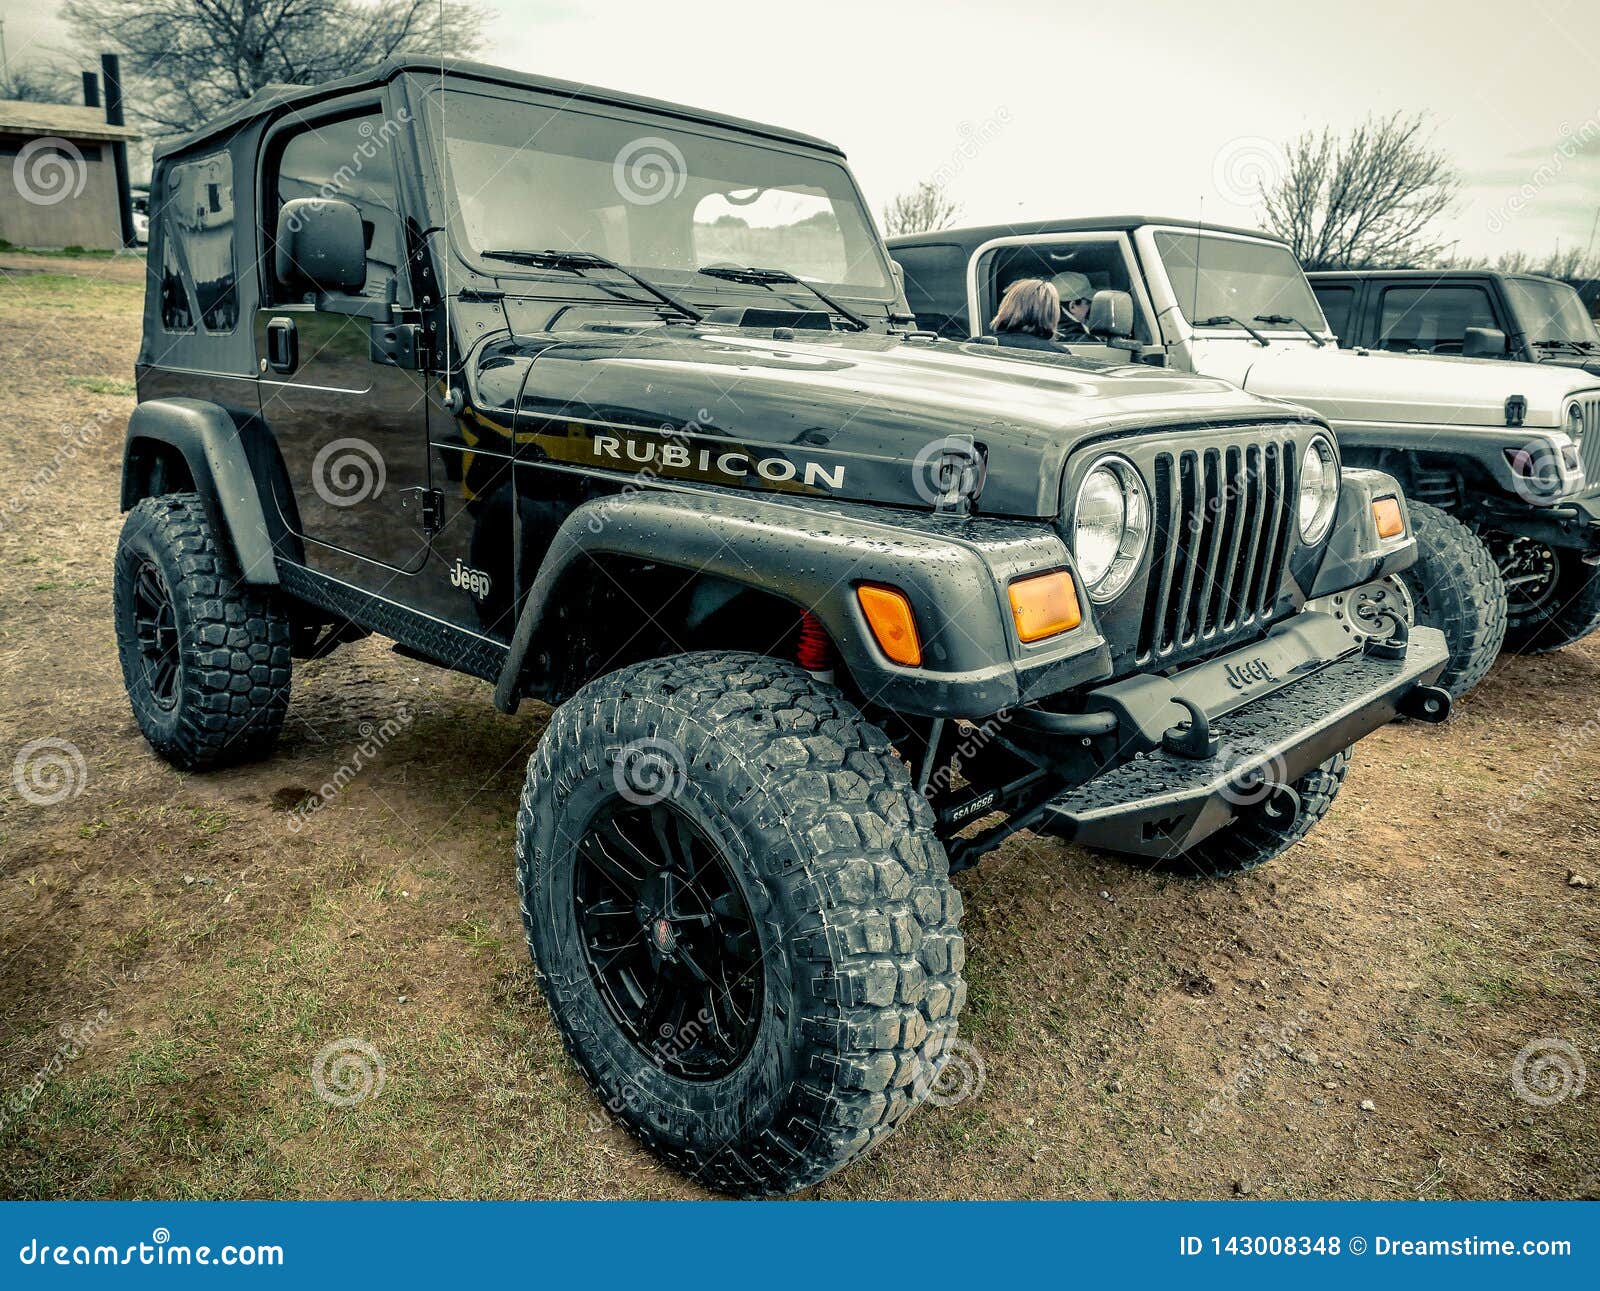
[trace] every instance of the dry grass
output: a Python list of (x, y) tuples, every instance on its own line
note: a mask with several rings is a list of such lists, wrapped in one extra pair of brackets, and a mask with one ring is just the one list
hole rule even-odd
[[(31, 739), (68, 739), (86, 760), (81, 791), (51, 807), (28, 804), (0, 777), (0, 1194), (51, 1197), (682, 1196), (695, 1191), (609, 1126), (569, 1064), (533, 984), (514, 908), (511, 852), (514, 791), (545, 714), (495, 715), (485, 686), (401, 660), (370, 640), (298, 669), (290, 728), (271, 762), (217, 776), (185, 777), (154, 759), (134, 728), (117, 674), (108, 606), (120, 446), (138, 327), (138, 264), (0, 256), (0, 351), (6, 374), (0, 480), (0, 771)], [(1600, 641), (1543, 660), (1506, 660), (1445, 730), (1394, 726), (1361, 746), (1346, 792), (1323, 827), (1275, 866), (1225, 884), (1170, 883), (1042, 838), (1019, 837), (965, 879), (971, 1005), (962, 1030), (987, 1067), (982, 1092), (952, 1109), (924, 1109), (888, 1145), (817, 1190), (828, 1197), (1180, 1196), (1387, 1197), (1594, 1196), (1600, 1141), (1596, 1104), (1600, 921), (1594, 890), (1568, 886), (1569, 869), (1600, 881), (1600, 742), (1591, 726), (1531, 807), (1492, 831), (1486, 822), (1600, 706)], [(1588, 1060), (1590, 1092), (1546, 1109), (1519, 1101), (1510, 1084), (1513, 1056), (1538, 1038), (1565, 1038)], [(319, 1101), (309, 1076), (316, 1053), (345, 1036), (375, 1045), (386, 1066), (382, 1093), (350, 1109)], [(367, 771), (297, 833), (289, 812), (402, 702), (417, 716)], [(30, 1097), (35, 1074), (101, 1009), (110, 1025)]]

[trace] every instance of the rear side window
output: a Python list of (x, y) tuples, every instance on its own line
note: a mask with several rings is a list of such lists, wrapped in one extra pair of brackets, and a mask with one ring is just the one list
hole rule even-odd
[(964, 339), (971, 335), (966, 319), (966, 255), (956, 244), (896, 247), (891, 253), (904, 272), (904, 286), (908, 305), (921, 327), (948, 336)]
[(236, 329), (239, 313), (234, 245), (233, 171), (231, 154), (222, 152), (171, 167), (167, 175), (161, 211), (162, 281), (161, 297), (163, 326), (170, 331), (193, 331), (196, 311), (205, 332), (228, 333)]
[[(276, 173), (268, 178), (267, 191), (272, 194), (270, 230), (276, 236), (278, 218), (285, 203), (296, 198), (319, 197), (351, 202), (360, 213), (367, 251), (367, 272), (363, 295), (384, 300), (397, 285), (403, 254), (403, 236), (399, 217), (392, 147), (396, 127), (376, 111), (315, 123), (289, 136), (277, 155)], [(296, 298), (294, 286), (274, 281), (273, 298), (282, 303)]]
[(1379, 330), (1380, 344), (1383, 349), (1403, 351), (1419, 350), (1432, 353), (1460, 353), (1466, 327), (1494, 328), (1498, 326), (1488, 294), (1482, 287), (1471, 285), (1444, 286), (1390, 287), (1383, 291)]
[(1324, 286), (1316, 285), (1314, 291), (1328, 324), (1340, 345), (1349, 345), (1352, 339), (1348, 334), (1348, 326), (1355, 295), (1354, 288), (1347, 286)]

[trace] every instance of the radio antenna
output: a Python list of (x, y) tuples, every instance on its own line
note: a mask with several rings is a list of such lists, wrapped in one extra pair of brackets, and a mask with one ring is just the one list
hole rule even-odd
[(1199, 212), (1196, 223), (1197, 235), (1190, 319), (1191, 328), (1196, 323), (1198, 312), (1198, 297), (1200, 286), (1201, 262), (1203, 251), (1203, 218), (1204, 196), (1202, 192), (1199, 199)]

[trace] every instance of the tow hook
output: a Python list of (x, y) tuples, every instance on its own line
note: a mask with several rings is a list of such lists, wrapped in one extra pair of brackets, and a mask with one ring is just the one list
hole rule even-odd
[(1432, 685), (1418, 685), (1408, 692), (1401, 700), (1397, 707), (1398, 713), (1402, 716), (1433, 724), (1442, 723), (1449, 717), (1452, 709), (1452, 698), (1449, 692), (1443, 688)]
[(1211, 731), (1207, 716), (1196, 702), (1181, 696), (1174, 696), (1173, 701), (1184, 707), (1190, 714), (1189, 722), (1176, 724), (1163, 733), (1162, 748), (1175, 756), (1196, 760), (1205, 760), (1215, 756), (1221, 743)]
[(1409, 643), (1409, 628), (1403, 617), (1387, 609), (1380, 609), (1378, 613), (1379, 621), (1386, 620), (1392, 627), (1391, 635), (1381, 638), (1375, 634), (1365, 641), (1365, 653), (1372, 657), (1390, 660), (1399, 660), (1405, 657)]
[(1292, 786), (1281, 784), (1274, 784), (1267, 787), (1267, 794), (1261, 801), (1260, 808), (1266, 822), (1276, 830), (1286, 832), (1292, 828), (1301, 815), (1303, 808), (1300, 796)]

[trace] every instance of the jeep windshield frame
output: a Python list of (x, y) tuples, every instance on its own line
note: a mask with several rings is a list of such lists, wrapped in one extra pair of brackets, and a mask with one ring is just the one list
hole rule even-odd
[(854, 178), (840, 156), (800, 144), (626, 106), (578, 102), (507, 86), (449, 81), (443, 86), (418, 84), (422, 132), (431, 150), (441, 205), (434, 222), (447, 230), (454, 253), (465, 265), (490, 278), (572, 279), (550, 267), (489, 260), (482, 253), (501, 248), (536, 248), (601, 256), (682, 296), (747, 298), (768, 289), (708, 277), (698, 271), (707, 264), (770, 266), (794, 274), (801, 283), (777, 291), (810, 301), (809, 283), (831, 294), (892, 309), (897, 294), (884, 247)]
[(1246, 320), (1263, 332), (1311, 333), (1325, 341), (1333, 337), (1303, 269), (1288, 246), (1276, 241), (1196, 228), (1165, 226), (1151, 229), (1151, 241), (1182, 319), (1196, 332), (1245, 331), (1233, 324), (1210, 324), (1206, 320), (1225, 317)]

